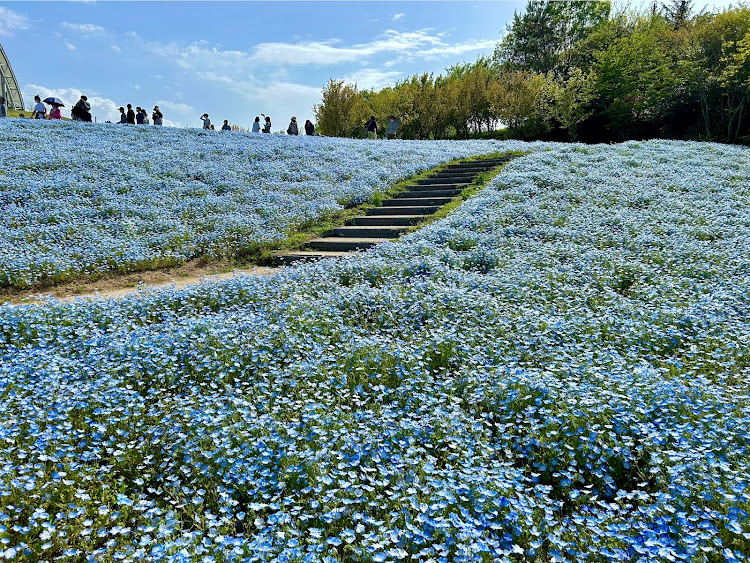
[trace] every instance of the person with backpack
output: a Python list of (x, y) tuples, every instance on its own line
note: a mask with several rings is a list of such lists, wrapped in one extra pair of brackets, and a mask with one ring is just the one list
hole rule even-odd
[(152, 115), (153, 124), (159, 126), (163, 125), (163, 115), (160, 111), (158, 106), (155, 106), (153, 110)]
[(294, 136), (298, 135), (298, 125), (296, 119), (297, 118), (293, 116), (287, 129), (287, 134), (290, 135), (294, 135)]
[(263, 115), (265, 114), (260, 114), (265, 118), (265, 123), (262, 129), (263, 134), (264, 133), (271, 133), (271, 128), (272, 126), (270, 117)]
[(371, 116), (370, 121), (366, 122), (365, 127), (368, 139), (376, 139), (377, 137), (378, 126), (376, 121), (375, 116)]
[(315, 135), (315, 128), (312, 122), (308, 119), (306, 121), (304, 126), (306, 135), (311, 136)]

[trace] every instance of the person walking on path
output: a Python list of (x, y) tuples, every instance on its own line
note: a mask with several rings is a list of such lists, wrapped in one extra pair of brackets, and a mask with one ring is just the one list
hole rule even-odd
[(4, 97), (0, 95), (0, 118), (4, 118), (7, 117), (6, 101)]
[(118, 124), (126, 124), (127, 122), (127, 118), (124, 107), (120, 107), (119, 110), (121, 115)]
[(315, 128), (311, 121), (307, 119), (304, 126), (306, 135), (311, 136), (315, 135)]
[(52, 108), (49, 115), (49, 120), (62, 120), (62, 115), (59, 104), (52, 104)]
[(376, 139), (377, 137), (378, 126), (376, 121), (375, 116), (371, 116), (370, 120), (365, 124), (366, 131), (368, 139)]
[(271, 133), (271, 128), (272, 126), (270, 117), (264, 115), (264, 114), (260, 114), (265, 118), (265, 123), (262, 130), (263, 133)]
[(287, 132), (288, 135), (294, 135), (294, 136), (298, 135), (298, 123), (297, 125), (296, 117), (293, 116), (288, 127)]
[(137, 109), (135, 118), (136, 120), (136, 124), (141, 124), (141, 126), (144, 122), (144, 119), (145, 113), (143, 109), (137, 106), (136, 111)]
[(210, 130), (211, 128), (211, 122), (207, 113), (205, 113), (201, 116), (202, 124), (203, 122), (202, 128), (206, 130)]
[(36, 95), (34, 98), (35, 103), (34, 109), (32, 113), (32, 118), (37, 119), (45, 119), (47, 111), (45, 104), (41, 102), (40, 96)]
[(82, 95), (71, 111), (72, 119), (75, 121), (79, 121), (90, 122), (92, 121), (90, 112), (91, 106), (87, 101), (87, 97), (84, 95)]
[(132, 108), (132, 104), (127, 104), (127, 109), (126, 120), (127, 124), (135, 124), (135, 113)]
[(251, 133), (260, 133), (260, 119), (257, 115), (254, 122), (253, 121), (252, 129)]
[(395, 139), (397, 130), (399, 126), (399, 124), (396, 120), (395, 116), (391, 115), (388, 122), (386, 131), (386, 135), (387, 139), (391, 140)]
[(152, 114), (153, 124), (159, 126), (163, 125), (163, 115), (160, 110), (158, 106), (155, 106)]
[(221, 130), (224, 131), (231, 131), (231, 127), (228, 123), (228, 120), (225, 119), (222, 126)]

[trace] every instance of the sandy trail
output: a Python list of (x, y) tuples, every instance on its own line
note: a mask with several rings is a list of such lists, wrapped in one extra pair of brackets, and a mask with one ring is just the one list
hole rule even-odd
[(199, 275), (178, 277), (173, 278), (168, 281), (152, 282), (139, 281), (123, 287), (107, 288), (93, 288), (89, 291), (60, 294), (59, 289), (48, 293), (42, 292), (15, 297), (7, 300), (11, 304), (41, 304), (52, 298), (67, 302), (83, 299), (87, 300), (118, 298), (132, 295), (144, 290), (170, 288), (179, 289), (211, 281), (224, 280), (243, 275), (256, 276), (269, 276), (279, 272), (280, 268), (260, 267), (255, 267), (244, 269), (238, 269), (228, 272), (210, 274), (204, 273)]

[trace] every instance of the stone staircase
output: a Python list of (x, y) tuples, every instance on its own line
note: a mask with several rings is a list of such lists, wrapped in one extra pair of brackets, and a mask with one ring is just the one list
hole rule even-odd
[(367, 249), (381, 242), (397, 238), (435, 213), (443, 206), (456, 200), (464, 189), (472, 183), (478, 174), (492, 170), (515, 158), (511, 155), (497, 158), (469, 161), (448, 165), (433, 175), (413, 182), (407, 190), (381, 202), (380, 206), (368, 209), (365, 215), (353, 218), (346, 225), (332, 230), (324, 237), (310, 240), (304, 250), (288, 251), (277, 255), (279, 264), (285, 265), (302, 260), (312, 260), (343, 255), (354, 251)]

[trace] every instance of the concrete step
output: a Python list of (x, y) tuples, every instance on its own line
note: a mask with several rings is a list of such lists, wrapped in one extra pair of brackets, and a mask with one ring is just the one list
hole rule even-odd
[(386, 238), (381, 239), (359, 238), (328, 237), (324, 238), (314, 239), (308, 242), (308, 247), (313, 250), (318, 251), (342, 251), (346, 252), (351, 251), (370, 248), (380, 242), (387, 240)]
[(301, 261), (313, 261), (326, 258), (339, 257), (349, 254), (347, 252), (337, 251), (305, 251), (301, 250), (283, 254), (276, 255), (279, 265), (287, 265)]
[(385, 226), (346, 226), (333, 229), (330, 235), (334, 237), (357, 238), (369, 238), (383, 239), (398, 238), (400, 235), (409, 230), (409, 226), (390, 225)]
[(434, 214), (439, 209), (440, 205), (413, 205), (415, 206), (391, 207), (381, 207), (371, 208), (367, 210), (367, 215), (370, 216), (397, 215), (422, 215), (422, 216)]
[(463, 190), (463, 189), (471, 184), (468, 183), (447, 183), (443, 184), (420, 184), (409, 186), (410, 191), (420, 191), (424, 190), (428, 191), (432, 190), (455, 189)]
[(382, 207), (422, 206), (441, 206), (451, 202), (457, 198), (449, 197), (429, 197), (425, 198), (395, 198), (382, 201)]
[(485, 166), (500, 165), (508, 161), (504, 156), (499, 158), (488, 159), (469, 161), (458, 163), (448, 164), (445, 168), (453, 168), (476, 167)]
[(460, 194), (462, 189), (452, 189), (419, 190), (402, 192), (393, 196), (397, 198), (414, 198), (437, 197), (452, 197)]
[(461, 176), (457, 177), (452, 175), (450, 176), (431, 177), (418, 180), (417, 179), (414, 183), (418, 185), (445, 184), (469, 184), (473, 180), (473, 176)]
[(351, 221), (354, 225), (363, 226), (375, 226), (386, 225), (384, 226), (397, 225), (399, 226), (404, 225), (415, 225), (424, 220), (425, 216), (423, 215), (372, 215), (370, 216), (355, 217)]

